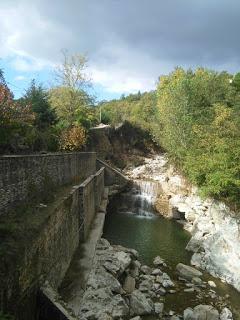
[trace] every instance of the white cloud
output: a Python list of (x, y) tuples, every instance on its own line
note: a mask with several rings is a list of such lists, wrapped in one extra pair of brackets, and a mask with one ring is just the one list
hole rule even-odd
[(46, 61), (41, 61), (43, 60), (39, 59), (28, 58), (20, 56), (16, 56), (16, 57), (12, 59), (11, 64), (12, 66), (15, 70), (25, 72), (40, 71), (47, 67), (51, 67), (51, 63)]
[(1, 0), (0, 13), (0, 57), (10, 59), (12, 67), (21, 73), (26, 73), (50, 68), (59, 62), (61, 49), (66, 48), (71, 52), (89, 53), (89, 69), (94, 83), (103, 85), (107, 91), (116, 93), (148, 90), (154, 88), (155, 82), (160, 74), (168, 73), (177, 65), (188, 67), (202, 65), (219, 69), (223, 67), (231, 71), (238, 70), (240, 66), (239, 52), (240, 46), (238, 39), (240, 1), (233, 0), (230, 7), (221, 0), (216, 6), (215, 1), (211, 2), (204, 0), (182, 2), (177, 0), (166, 1), (156, 0), (133, 0), (129, 1), (103, 0), (50, 0)]
[(28, 78), (22, 75), (19, 75), (15, 77), (14, 80), (17, 81), (22, 81), (27, 79)]

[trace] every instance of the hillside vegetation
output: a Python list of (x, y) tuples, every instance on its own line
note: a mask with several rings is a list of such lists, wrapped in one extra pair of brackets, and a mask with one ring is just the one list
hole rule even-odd
[(239, 205), (240, 185), (240, 89), (239, 74), (233, 76), (225, 72), (216, 72), (201, 68), (194, 71), (190, 70), (186, 71), (181, 68), (178, 68), (168, 75), (160, 78), (156, 91), (148, 93), (132, 95), (101, 104), (103, 119), (107, 122), (114, 124), (127, 120), (136, 125), (150, 132), (154, 140), (166, 150), (172, 160), (194, 184), (198, 185), (203, 195), (222, 199), (234, 205)]

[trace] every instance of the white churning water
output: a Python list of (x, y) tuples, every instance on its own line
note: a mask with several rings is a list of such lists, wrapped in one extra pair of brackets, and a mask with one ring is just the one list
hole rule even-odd
[(119, 210), (120, 213), (125, 213), (134, 214), (140, 216), (150, 217), (154, 216), (154, 204), (159, 194), (160, 190), (158, 182), (152, 181), (134, 180), (133, 186), (128, 192), (121, 194), (121, 206)]

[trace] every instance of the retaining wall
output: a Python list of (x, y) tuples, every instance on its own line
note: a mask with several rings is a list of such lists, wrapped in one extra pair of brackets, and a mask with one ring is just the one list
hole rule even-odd
[(15, 156), (0, 156), (0, 214), (6, 212), (20, 203), (32, 197), (34, 193), (38, 194), (47, 188), (51, 189), (55, 187), (58, 187), (69, 184), (74, 184), (78, 183), (96, 171), (96, 154), (93, 152), (88, 152), (84, 153), (62, 153), (44, 154)]
[(99, 159), (97, 159), (97, 169), (104, 167), (105, 169), (104, 177), (105, 183), (106, 186), (110, 186), (117, 185), (124, 187), (128, 184), (129, 181), (128, 180), (121, 172), (109, 165), (105, 162)]
[(84, 235), (84, 239), (86, 239), (88, 235), (92, 222), (99, 207), (100, 206), (104, 191), (104, 167), (101, 167), (95, 175), (92, 175), (88, 178), (81, 184), (79, 188), (81, 200), (80, 201), (80, 209), (82, 213), (81, 229), (84, 229), (83, 233)]

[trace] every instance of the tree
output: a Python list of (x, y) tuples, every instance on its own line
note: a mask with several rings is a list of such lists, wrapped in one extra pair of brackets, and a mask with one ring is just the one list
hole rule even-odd
[(240, 72), (238, 72), (238, 74), (237, 72), (233, 78), (232, 82), (233, 86), (237, 89), (236, 90), (240, 92)]
[(62, 52), (63, 58), (62, 63), (57, 66), (55, 70), (55, 75), (58, 85), (63, 86), (77, 90), (81, 89), (82, 90), (86, 88), (86, 86), (90, 86), (90, 79), (86, 72), (87, 66), (87, 59), (84, 55), (77, 53), (70, 55), (69, 54), (67, 50), (63, 50)]
[(49, 91), (49, 101), (52, 108), (56, 111), (57, 115), (61, 121), (64, 125), (66, 127), (76, 124), (81, 124), (87, 128), (92, 125), (94, 125), (97, 121), (97, 117), (96, 112), (94, 108), (90, 107), (92, 105), (92, 101), (91, 97), (82, 90), (75, 90), (69, 87), (60, 86), (53, 88)]
[[(14, 137), (14, 140), (18, 140), (22, 138), (27, 130), (32, 124), (34, 120), (34, 115), (29, 105), (25, 104), (21, 104), (15, 101), (13, 94), (8, 87), (6, 82), (4, 78), (3, 70), (0, 70), (0, 147), (3, 149), (11, 149), (11, 142)], [(18, 144), (18, 141), (15, 143)]]
[(86, 72), (86, 64), (87, 60), (86, 57), (80, 54), (69, 55), (67, 51), (63, 51), (63, 62), (56, 68), (55, 72), (58, 85), (50, 90), (49, 94), (50, 98), (49, 99), (50, 103), (65, 126), (74, 126), (76, 123), (81, 124), (87, 128), (96, 122), (96, 121), (92, 107), (94, 103), (93, 97), (92, 97), (87, 93), (86, 89), (90, 84), (90, 80)]
[(32, 111), (36, 114), (35, 120), (35, 124), (39, 129), (43, 129), (48, 127), (56, 123), (56, 115), (55, 111), (51, 108), (48, 98), (48, 94), (40, 84), (36, 84), (35, 80), (32, 80), (32, 81), (23, 98), (22, 101), (23, 102), (31, 106)]

